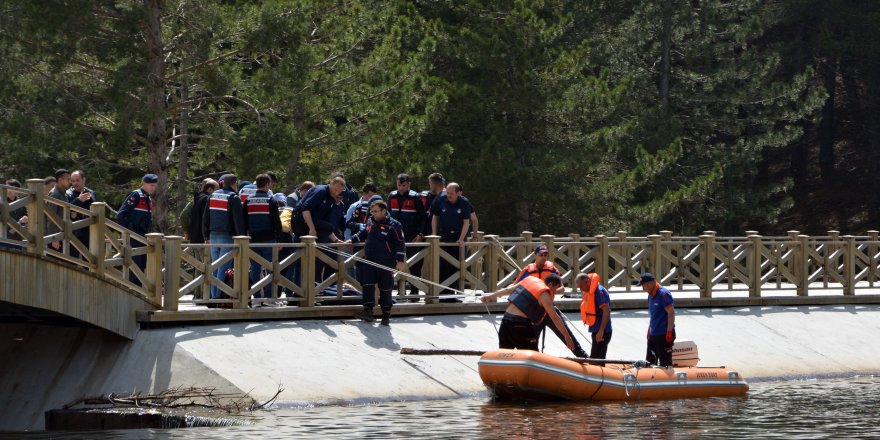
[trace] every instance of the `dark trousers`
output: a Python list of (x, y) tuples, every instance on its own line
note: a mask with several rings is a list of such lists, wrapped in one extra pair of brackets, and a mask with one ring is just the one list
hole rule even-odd
[[(146, 264), (146, 255), (138, 255), (132, 257), (132, 262), (140, 268), (142, 272), (145, 270)], [(142, 286), (141, 282), (134, 273), (130, 271), (129, 274), (129, 280), (137, 286)], [(146, 245), (136, 240), (131, 240), (131, 248), (136, 249)]]
[[(442, 241), (441, 249), (450, 255), (455, 259), (459, 259), (461, 248), (455, 243), (459, 236), (453, 237), (441, 237), (441, 243)], [(446, 279), (456, 273), (457, 270), (453, 264), (441, 257), (439, 263), (439, 280), (441, 283)], [(454, 289), (461, 290), (461, 279), (459, 276), (459, 279), (453, 282), (450, 287)], [(452, 295), (456, 293), (449, 289), (445, 289), (439, 294), (444, 295)]]
[[(315, 225), (317, 236), (316, 242), (325, 244), (330, 242), (329, 236), (336, 230), (331, 223), (323, 220), (313, 218), (313, 224)], [(316, 259), (314, 266), (315, 268), (315, 280), (319, 283), (336, 272), (335, 268), (328, 265), (321, 261)], [(292, 230), (296, 238), (294, 242), (300, 242), (300, 237), (308, 235), (308, 227), (301, 215), (296, 215), (292, 221)], [(332, 258), (336, 260), (336, 255), (325, 251), (321, 251)]]
[(499, 330), (499, 348), (510, 349), (517, 348), (538, 351), (538, 338), (534, 325), (526, 318), (506, 313), (504, 314)]
[[(410, 266), (409, 269), (410, 274), (416, 277), (421, 277), (422, 269), (423, 265), (423, 261), (418, 261)], [(406, 247), (406, 255), (407, 259), (411, 258), (415, 254), (422, 249), (417, 247)], [(412, 295), (418, 295), (418, 288), (414, 285), (410, 283), (409, 293)], [(407, 237), (406, 242), (410, 244), (411, 239)], [(405, 290), (398, 293), (402, 295), (406, 294)]]
[[(592, 346), (589, 358), (598, 359), (605, 359), (607, 355), (607, 350), (613, 333), (608, 332), (603, 334), (603, 341), (599, 342), (596, 339), (596, 332), (591, 333), (591, 340)], [(604, 366), (604, 363), (599, 365)]]
[[(586, 353), (581, 346), (566, 322), (561, 312), (558, 308), (554, 307), (555, 311), (562, 321), (564, 326), (564, 330), (571, 338), (574, 344), (573, 345), (572, 353), (578, 357), (587, 357)], [(557, 328), (549, 315), (548, 315), (536, 330), (537, 334), (538, 334), (546, 328), (549, 328), (561, 341), (565, 342), (564, 334), (562, 333), (562, 329)]]
[[(672, 349), (674, 341), (672, 342), (666, 342), (665, 334), (661, 335), (650, 335), (648, 338), (648, 343), (646, 357), (646, 361), (650, 364), (655, 365), (659, 365), (663, 367), (668, 367), (672, 366)], [(673, 330), (673, 336), (675, 336), (675, 332)]]
[[(82, 229), (82, 230), (73, 231), (73, 235), (87, 248), (88, 248), (90, 240), (89, 229)], [(71, 243), (69, 248), (71, 257), (76, 258), (80, 258), (81, 254), (77, 248)]]
[[(362, 300), (363, 307), (373, 308), (375, 301), (375, 285), (379, 287), (379, 300), (380, 308), (384, 311), (390, 311), (392, 307), (392, 300), (391, 293), (393, 285), (393, 276), (391, 271), (364, 263), (358, 262), (357, 267), (359, 279), (363, 289)], [(393, 262), (376, 262), (387, 267), (392, 267), (396, 264)]]

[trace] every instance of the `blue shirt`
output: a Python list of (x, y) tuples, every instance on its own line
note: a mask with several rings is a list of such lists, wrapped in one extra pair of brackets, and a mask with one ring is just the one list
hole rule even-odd
[(435, 199), (432, 211), (433, 215), (438, 217), (438, 234), (442, 237), (447, 239), (453, 237), (457, 239), (461, 232), (465, 220), (469, 220), (473, 209), (468, 200), (461, 196), (457, 200), (455, 204), (450, 203), (444, 192)]
[(344, 219), (346, 208), (342, 202), (337, 202), (330, 193), (329, 185), (318, 185), (311, 189), (298, 203), (296, 208), (299, 213), (306, 211), (310, 211), (313, 220), (321, 220), (330, 223), (334, 229), (342, 229), (344, 226)]
[(674, 305), (674, 301), (670, 292), (667, 288), (660, 286), (657, 294), (653, 297), (649, 295), (648, 299), (650, 320), (649, 327), (650, 334), (654, 336), (665, 335), (667, 331), (668, 321), (668, 314), (665, 309), (668, 305)]
[[(598, 333), (604, 313), (608, 310), (600, 307), (607, 304), (610, 310), (610, 299), (608, 291), (603, 286), (599, 285), (595, 292), (595, 301), (596, 319), (595, 324), (589, 327), (589, 333)], [(604, 331), (605, 335), (610, 334), (612, 330), (611, 320), (610, 315)]]

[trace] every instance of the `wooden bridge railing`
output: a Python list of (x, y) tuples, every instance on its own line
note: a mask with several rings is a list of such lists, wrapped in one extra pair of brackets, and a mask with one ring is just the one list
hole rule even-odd
[[(477, 233), (474, 240), (459, 247), (440, 244), (439, 237), (428, 236), (425, 242), (408, 244), (417, 250), (407, 259), (410, 268), (421, 265), (421, 277), (429, 282), (398, 277), (398, 283), (412, 283), (419, 291), (418, 296), (406, 295), (403, 299), (423, 299), (426, 304), (438, 303), (444, 286), (478, 292), (489, 292), (512, 282), (521, 268), (534, 260), (533, 248), (540, 243), (547, 244), (551, 259), (562, 274), (566, 286), (574, 287), (574, 279), (579, 272), (597, 272), (610, 292), (640, 292), (635, 282), (645, 270), (654, 273), (662, 283), (681, 291), (698, 291), (701, 298), (710, 298), (718, 292), (746, 292), (751, 297), (766, 296), (768, 291), (792, 290), (803, 297), (818, 289), (835, 289), (850, 296), (860, 289), (872, 289), (880, 279), (880, 238), (875, 230), (864, 236), (842, 236), (835, 230), (824, 236), (807, 236), (791, 230), (786, 236), (764, 237), (751, 230), (742, 237), (720, 237), (711, 230), (697, 237), (678, 237), (667, 231), (645, 237), (632, 237), (621, 231), (611, 236), (582, 237), (576, 233), (561, 237), (523, 232), (519, 237), (501, 237)], [(58, 200), (43, 197), (41, 180), (34, 179), (23, 189), (0, 185), (0, 246), (12, 247), (62, 261), (128, 287), (166, 310), (177, 310), (181, 303), (228, 304), (234, 308), (247, 308), (248, 304), (279, 300), (297, 306), (331, 305), (345, 301), (344, 290), (363, 288), (351, 272), (363, 250), (336, 244), (318, 244), (313, 237), (302, 237), (301, 244), (251, 244), (249, 237), (237, 237), (220, 258), (211, 262), (210, 250), (218, 245), (185, 243), (181, 237), (150, 234), (141, 237), (106, 218), (107, 205), (95, 201), (87, 211)], [(226, 263), (231, 263), (236, 275), (231, 283), (214, 273)], [(29, 221), (24, 226), (11, 217), (12, 211), (26, 207)], [(251, 259), (260, 266), (262, 274), (251, 284), (248, 275)], [(448, 263), (455, 269), (448, 278), (440, 280), (440, 263)], [(253, 253), (253, 248), (271, 248), (271, 261)], [(226, 298), (210, 300), (208, 292), (212, 286), (222, 291)], [(270, 298), (251, 298), (268, 286)], [(81, 241), (76, 231), (88, 230), (88, 243)], [(143, 270), (135, 262), (136, 255), (147, 259)], [(336, 295), (323, 294), (331, 286), (336, 286)], [(278, 298), (281, 289), (288, 291), (291, 297)]]

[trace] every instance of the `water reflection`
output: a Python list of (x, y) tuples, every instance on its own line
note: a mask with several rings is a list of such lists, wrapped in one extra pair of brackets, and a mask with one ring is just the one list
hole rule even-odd
[(473, 438), (496, 439), (572, 438), (583, 439), (627, 438), (796, 438), (880, 438), (880, 378), (871, 375), (846, 379), (754, 383), (747, 398), (719, 398), (634, 402), (524, 403), (491, 402), (488, 397), (414, 402), (390, 402), (373, 405), (279, 409), (263, 412), (255, 425), (220, 428), (199, 428), (176, 430), (107, 431), (84, 433), (0, 433), (0, 438), (113, 439), (157, 438), (188, 439), (297, 438), (408, 438)]

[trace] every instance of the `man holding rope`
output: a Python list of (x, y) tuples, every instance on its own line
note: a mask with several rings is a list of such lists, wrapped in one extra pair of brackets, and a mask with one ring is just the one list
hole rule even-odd
[[(499, 348), (538, 350), (538, 340), (536, 328), (543, 323), (546, 316), (559, 328), (565, 327), (553, 304), (553, 298), (557, 289), (562, 286), (561, 277), (551, 274), (542, 279), (530, 276), (517, 283), (482, 297), (481, 301), (486, 304), (502, 296), (511, 295), (508, 299), (509, 304), (505, 312), (499, 331)], [(574, 347), (574, 341), (570, 334), (564, 333), (564, 342), (571, 351)]]
[(355, 313), (354, 317), (367, 322), (374, 322), (373, 309), (375, 298), (374, 286), (378, 284), (380, 296), (379, 302), (382, 313), (381, 325), (389, 326), (392, 304), (391, 292), (393, 285), (393, 275), (391, 271), (393, 265), (398, 271), (405, 272), (407, 268), (405, 261), (405, 243), (402, 225), (388, 215), (388, 205), (383, 200), (375, 200), (370, 206), (371, 218), (364, 229), (353, 235), (346, 243), (352, 243), (365, 242), (364, 254), (367, 260), (376, 264), (368, 264), (364, 262), (358, 262), (357, 272), (363, 288), (363, 310)]
[[(534, 277), (541, 279), (550, 274), (560, 276), (560, 273), (553, 263), (548, 259), (549, 251), (545, 244), (540, 244), (536, 246), (534, 253), (535, 262), (528, 265), (522, 269), (516, 280), (518, 282), (528, 277)], [(539, 335), (543, 332), (545, 328), (549, 328), (560, 340), (565, 341), (563, 334), (567, 334), (575, 344), (571, 351), (575, 356), (584, 358), (589, 357), (572, 333), (570, 328), (566, 325), (561, 311), (554, 306), (554, 314), (558, 314), (563, 323), (561, 327), (557, 327), (549, 314), (540, 325), (536, 326), (536, 331)]]

